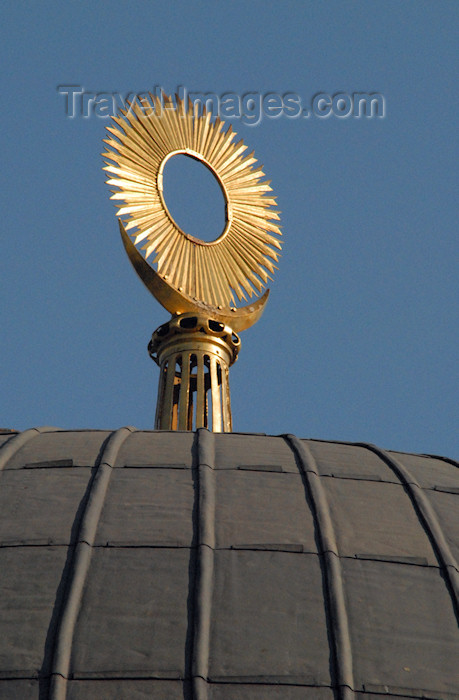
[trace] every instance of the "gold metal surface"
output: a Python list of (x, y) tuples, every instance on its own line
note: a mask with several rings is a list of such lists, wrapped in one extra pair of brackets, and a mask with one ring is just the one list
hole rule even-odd
[[(242, 156), (247, 147), (241, 141), (235, 143), (232, 127), (223, 132), (223, 123), (218, 117), (211, 122), (211, 114), (204, 109), (201, 116), (190, 102), (187, 106), (176, 96), (176, 107), (168, 97), (163, 108), (158, 97), (150, 95), (150, 101), (145, 100), (141, 107), (136, 101), (118, 117), (113, 117), (116, 127), (106, 127), (112, 136), (104, 141), (109, 148), (103, 155), (110, 160), (104, 169), (113, 176), (107, 182), (117, 188), (111, 198), (125, 203), (118, 210), (118, 217), (127, 216), (126, 230), (133, 231), (135, 245), (142, 242), (146, 260), (153, 252), (158, 275), (174, 289), (195, 302), (223, 310), (235, 306), (235, 295), (239, 301), (262, 291), (275, 268), (281, 246), (280, 241), (279, 214), (274, 208), (276, 203), (261, 168), (254, 168), (256, 161), (252, 154)], [(176, 224), (166, 205), (163, 194), (163, 172), (166, 162), (176, 154), (183, 154), (202, 162), (217, 178), (226, 202), (226, 227), (219, 237), (211, 242), (206, 242), (186, 233)]]
[(150, 355), (160, 367), (160, 377), (156, 418), (156, 428), (164, 430), (192, 430), (202, 427), (210, 428), (213, 432), (231, 431), (232, 425), (229, 397), (229, 367), (237, 358), (240, 345), (240, 338), (227, 326), (200, 314), (187, 313), (176, 317), (159, 327), (153, 335), (149, 345)]
[(163, 307), (174, 315), (195, 311), (199, 310), (226, 325), (231, 326), (234, 331), (238, 333), (248, 328), (258, 321), (263, 312), (269, 296), (269, 290), (266, 290), (263, 296), (252, 303), (240, 308), (233, 307), (221, 309), (200, 303), (173, 287), (154, 270), (145, 260), (128, 237), (128, 236), (120, 219), (119, 224), (122, 240), (126, 251), (131, 263), (142, 281)]
[[(203, 109), (202, 114), (191, 104), (185, 105), (177, 96), (175, 106), (168, 97), (163, 107), (159, 98), (150, 95), (150, 101), (135, 102), (118, 117), (114, 117), (115, 127), (106, 127), (112, 136), (104, 141), (109, 147), (103, 155), (110, 160), (104, 169), (112, 175), (108, 183), (116, 187), (111, 199), (125, 204), (118, 209), (118, 217), (127, 216), (126, 228), (119, 218), (120, 232), (125, 249), (133, 267), (151, 293), (173, 317), (155, 331), (149, 345), (149, 354), (160, 367), (155, 428), (165, 430), (193, 430), (203, 426), (219, 433), (232, 431), (229, 379), (229, 367), (237, 358), (241, 342), (237, 333), (252, 326), (261, 316), (269, 295), (267, 288), (261, 297), (237, 309), (234, 299), (243, 300), (261, 294), (279, 257), (280, 243), (279, 213), (274, 209), (275, 199), (260, 167), (255, 168), (253, 153), (243, 157), (246, 146), (240, 141), (234, 144), (232, 127), (223, 132), (223, 122)], [(224, 230), (214, 241), (206, 242), (186, 233), (176, 224), (167, 207), (163, 192), (163, 172), (168, 159), (181, 153), (202, 162), (217, 179), (226, 202), (226, 222)], [(155, 269), (146, 260), (153, 252)], [(135, 246), (142, 242), (145, 258)], [(130, 239), (127, 230), (133, 230), (134, 243)]]

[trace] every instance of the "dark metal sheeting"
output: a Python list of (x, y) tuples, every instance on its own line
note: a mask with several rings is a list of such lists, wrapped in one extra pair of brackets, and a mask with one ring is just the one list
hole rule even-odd
[(376, 557), (395, 557), (400, 560), (429, 564), (435, 567), (438, 563), (426, 532), (419, 526), (419, 520), (412, 506), (408, 495), (401, 484), (379, 483), (373, 481), (332, 478), (324, 478), (322, 482), (336, 529), (339, 553), (343, 556)]
[(329, 657), (319, 557), (313, 554), (263, 551), (217, 551), (215, 561), (215, 579), (212, 603), (212, 627), (209, 675), (212, 680), (224, 681), (229, 678), (243, 683), (253, 677), (276, 684), (325, 685), (329, 683)]
[(0, 641), (0, 678), (28, 678), (36, 676), (40, 668), (45, 675), (49, 673), (49, 654), (44, 658), (43, 653), (48, 641), (48, 629), (51, 622), (56, 601), (62, 602), (61, 575), (65, 568), (67, 552), (66, 547), (32, 546), (0, 547), (0, 624), (1, 628)]
[(344, 582), (350, 623), (351, 645), (353, 650), (354, 674), (357, 687), (380, 690), (387, 685), (393, 688), (417, 688), (444, 693), (457, 691), (459, 678), (457, 667), (452, 664), (452, 660), (458, 653), (458, 631), (453, 609), (447, 589), (438, 569), (431, 567), (424, 567), (377, 561), (359, 561), (346, 558), (343, 562)]
[(439, 700), (459, 700), (458, 562), (459, 556), (459, 475), (457, 463), (443, 458), (387, 452), (371, 446), (258, 435), (141, 431), (126, 427), (117, 431), (62, 431), (52, 427), (0, 434), (0, 699), (29, 700), (128, 700), (362, 700), (424, 698)]
[(35, 700), (39, 698), (40, 688), (38, 680), (24, 679), (12, 679), (4, 680), (0, 679), (0, 697), (4, 700)]
[(112, 679), (108, 680), (99, 680), (94, 682), (86, 681), (72, 681), (68, 683), (67, 700), (182, 700), (189, 695), (189, 684), (181, 681), (147, 680), (127, 680)]
[(184, 652), (186, 642), (189, 552), (185, 549), (167, 549), (121, 548), (97, 548), (93, 554), (90, 573), (83, 596), (81, 608), (74, 635), (71, 673), (74, 678), (109, 677), (120, 678), (127, 677), (140, 678), (154, 675), (160, 678), (179, 679), (185, 677)]
[(232, 433), (218, 435), (215, 446), (215, 466), (216, 470), (225, 469), (236, 469), (241, 470), (252, 469), (256, 471), (283, 471), (298, 474), (298, 469), (295, 462), (294, 456), (285, 441), (277, 437), (258, 435), (248, 435)]
[(15, 448), (21, 444), (23, 436), (27, 438), (23, 444), (11, 454), (3, 469), (9, 469), (22, 468), (39, 464), (44, 467), (47, 462), (51, 462), (50, 467), (57, 460), (73, 459), (73, 466), (91, 466), (95, 464), (101, 452), (104, 442), (110, 435), (110, 431), (58, 431), (52, 428), (39, 428), (19, 433), (2, 446), (2, 451), (8, 452), (10, 448)]
[(73, 468), (22, 469), (4, 470), (0, 477), (0, 546), (25, 544), (52, 544), (67, 545), (75, 540), (76, 535), (74, 526), (76, 514), (84, 497), (91, 474), (91, 467)]
[(194, 487), (191, 469), (184, 470), (163, 468), (151, 469), (150, 468), (115, 469), (111, 479), (109, 497), (106, 498), (95, 540), (96, 546), (166, 546), (191, 547), (193, 534), (192, 516), (194, 501)]
[[(305, 506), (305, 492), (300, 474), (268, 472), (264, 473), (245, 471), (216, 471), (216, 538), (218, 547), (247, 548), (267, 548), (291, 550), (293, 544), (309, 552), (316, 552), (312, 513)], [(234, 512), (237, 503), (237, 514)]]
[[(166, 432), (156, 433), (139, 431), (132, 433), (122, 446), (118, 454), (115, 467), (130, 466), (155, 466), (191, 467), (193, 463), (193, 456), (194, 434), (189, 432)], [(154, 440), (154, 435), (162, 437)]]

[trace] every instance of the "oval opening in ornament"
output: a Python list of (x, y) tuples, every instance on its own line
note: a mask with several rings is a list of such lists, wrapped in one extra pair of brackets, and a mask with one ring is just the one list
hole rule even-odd
[(225, 198), (217, 179), (206, 165), (192, 157), (184, 154), (177, 154), (168, 159), (164, 166), (163, 179), (163, 197), (171, 216), (183, 232), (207, 243), (217, 240), (223, 233), (227, 222)]

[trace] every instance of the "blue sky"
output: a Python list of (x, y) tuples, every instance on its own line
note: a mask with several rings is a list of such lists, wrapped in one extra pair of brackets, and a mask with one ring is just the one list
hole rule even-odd
[[(307, 107), (315, 94), (377, 92), (385, 97), (385, 118), (263, 117), (256, 127), (239, 118), (228, 121), (265, 167), (282, 212), (284, 249), (265, 314), (255, 327), (243, 333), (241, 354), (230, 375), (235, 429), (243, 432), (294, 433), (302, 437), (371, 442), (390, 449), (458, 456), (458, 299), (457, 174), (457, 54), (458, 2), (326, 2), (237, 0), (230, 2), (123, 2), (11, 3), (3, 10), (2, 67), (2, 177), (4, 235), (1, 262), (1, 335), (2, 367), (0, 425), (20, 429), (44, 424), (70, 428), (115, 428), (128, 423), (144, 430), (153, 427), (158, 371), (145, 350), (152, 331), (168, 317), (136, 277), (123, 250), (100, 156), (107, 119), (91, 114), (88, 118), (67, 116), (59, 85), (80, 85), (86, 92), (124, 95), (162, 87), (169, 93), (184, 85), (191, 92), (278, 94), (295, 93)], [(222, 201), (199, 171), (191, 188), (176, 167), (165, 195), (178, 219), (188, 216), (192, 227), (221, 208)]]

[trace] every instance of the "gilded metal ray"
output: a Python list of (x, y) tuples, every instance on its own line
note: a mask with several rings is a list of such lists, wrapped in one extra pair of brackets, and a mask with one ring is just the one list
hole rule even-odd
[[(161, 99), (151, 94), (148, 100), (136, 101), (114, 119), (105, 143), (107, 148), (103, 155), (107, 160), (104, 169), (111, 175), (108, 184), (116, 188), (111, 198), (117, 202), (118, 216), (126, 217), (125, 226), (132, 234), (135, 244), (142, 242), (145, 258), (138, 254), (148, 268), (147, 258), (152, 255), (159, 278), (192, 302), (211, 307), (222, 315), (235, 319), (234, 312), (230, 312), (235, 296), (240, 300), (261, 293), (275, 267), (281, 246), (280, 240), (279, 215), (270, 185), (252, 153), (245, 155), (246, 147), (242, 141), (234, 142), (235, 135), (231, 126), (225, 131), (223, 122), (204, 109), (200, 115), (198, 106), (165, 96)], [(206, 242), (188, 234), (179, 227), (168, 210), (163, 194), (163, 172), (168, 159), (182, 153), (203, 163), (217, 179), (226, 201), (226, 225), (220, 236), (214, 241)]]

